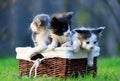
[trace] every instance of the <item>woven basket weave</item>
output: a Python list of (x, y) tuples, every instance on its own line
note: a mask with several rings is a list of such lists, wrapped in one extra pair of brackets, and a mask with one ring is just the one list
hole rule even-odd
[[(93, 76), (96, 76), (97, 72), (97, 57), (94, 57), (94, 63), (93, 67), (88, 67), (87, 64), (87, 60), (86, 58), (74, 59), (57, 58), (51, 58), (43, 60), (41, 64), (39, 66), (37, 70), (38, 76), (41, 76), (45, 74), (49, 76), (62, 77), (68, 77), (74, 75), (76, 78), (79, 74), (83, 76), (84, 76), (89, 72), (93, 74)], [(24, 60), (20, 59), (18, 60), (19, 64), (19, 71), (21, 75), (27, 75), (28, 77), (29, 73), (31, 66), (32, 68), (33, 62), (31, 62)], [(34, 75), (34, 71), (33, 69), (32, 75)]]

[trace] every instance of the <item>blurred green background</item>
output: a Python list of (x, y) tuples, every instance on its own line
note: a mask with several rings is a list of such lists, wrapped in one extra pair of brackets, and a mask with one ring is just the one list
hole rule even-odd
[(32, 44), (31, 37), (31, 33), (29, 28), (30, 24), (31, 23), (34, 16), (41, 13), (45, 13), (50, 15), (57, 12), (64, 12), (73, 11), (74, 13), (72, 20), (72, 26), (73, 28), (81, 26), (93, 27), (97, 27), (104, 26), (106, 27), (105, 31), (104, 31), (100, 41), (101, 53), (100, 57), (113, 57), (120, 56), (120, 12), (120, 0), (0, 0), (0, 57), (13, 56), (17, 55), (16, 54), (15, 51), (15, 47), (26, 46), (33, 46)]

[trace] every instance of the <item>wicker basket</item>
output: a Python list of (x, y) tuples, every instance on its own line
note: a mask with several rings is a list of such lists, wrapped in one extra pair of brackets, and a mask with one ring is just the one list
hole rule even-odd
[[(68, 77), (73, 75), (73, 76), (77, 77), (79, 74), (84, 77), (88, 72), (89, 74), (89, 72), (93, 74), (93, 76), (96, 76), (97, 72), (97, 57), (94, 57), (94, 63), (93, 67), (88, 67), (87, 64), (87, 58), (73, 59), (57, 58), (51, 58), (43, 60), (41, 64), (39, 66), (37, 70), (38, 74), (38, 76), (41, 76), (45, 74), (49, 76), (62, 77)], [(19, 71), (21, 75), (27, 75), (28, 77), (29, 73), (31, 66), (32, 68), (33, 62), (25, 61), (27, 60), (18, 59), (19, 65)], [(33, 70), (32, 75), (34, 75), (34, 71)]]

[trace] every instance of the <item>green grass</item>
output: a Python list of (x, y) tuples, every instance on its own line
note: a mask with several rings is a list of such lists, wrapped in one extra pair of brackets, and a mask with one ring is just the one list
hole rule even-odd
[(17, 61), (15, 58), (0, 58), (0, 81), (120, 81), (120, 58), (116, 57), (118, 58), (99, 58), (98, 61), (98, 72), (96, 78), (94, 78), (90, 75), (87, 75), (87, 76), (83, 78), (79, 76), (78, 78), (61, 78), (49, 77), (45, 76), (36, 78), (29, 78), (24, 76), (24, 77), (19, 76), (18, 70), (18, 66)]

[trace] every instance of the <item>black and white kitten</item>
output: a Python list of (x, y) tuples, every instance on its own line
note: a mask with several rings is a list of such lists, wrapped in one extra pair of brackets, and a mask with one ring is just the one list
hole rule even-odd
[(65, 13), (57, 13), (52, 15), (51, 23), (50, 34), (50, 35), (52, 39), (52, 42), (49, 46), (48, 44), (48, 49), (54, 50), (55, 47), (58, 47), (59, 43), (61, 47), (62, 46), (66, 46), (69, 45), (69, 42), (68, 42), (70, 38), (71, 34), (71, 20), (73, 13), (74, 12), (69, 12)]
[(88, 66), (91, 66), (89, 67), (93, 66), (93, 60), (95, 53), (99, 53), (100, 51), (100, 47), (98, 45), (98, 39), (101, 33), (104, 29), (106, 27), (100, 27), (98, 28), (82, 28), (74, 29), (75, 33), (73, 37), (73, 48), (75, 52), (81, 52), (81, 50), (86, 50), (88, 53)]
[(34, 43), (35, 47), (32, 47), (34, 48), (30, 50), (31, 54), (37, 53), (42, 51), (46, 49), (48, 44), (50, 43), (49, 38), (49, 33), (50, 35), (48, 27), (49, 29), (50, 26), (50, 18), (48, 14), (38, 14), (40, 15), (36, 15), (33, 20), (30, 26), (30, 28), (32, 32), (32, 39)]

